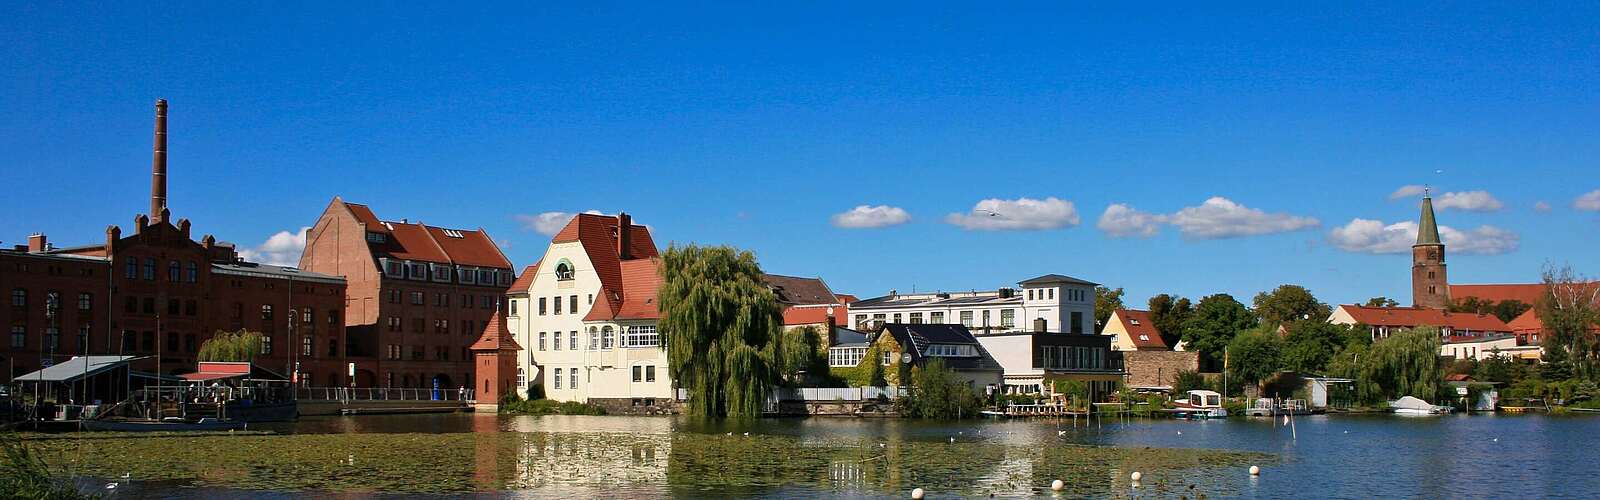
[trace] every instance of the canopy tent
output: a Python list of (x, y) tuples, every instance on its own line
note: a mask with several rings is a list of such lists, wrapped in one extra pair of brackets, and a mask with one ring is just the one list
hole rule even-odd
[(184, 380), (197, 382), (218, 381), (228, 379), (255, 380), (260, 381), (288, 381), (287, 377), (262, 367), (246, 362), (219, 362), (204, 361), (199, 362), (198, 371), (180, 375)]
[(93, 355), (85, 357), (75, 356), (70, 359), (30, 373), (14, 377), (13, 381), (22, 382), (50, 382), (61, 383), (74, 382), (127, 365), (131, 361), (142, 358), (137, 356)]

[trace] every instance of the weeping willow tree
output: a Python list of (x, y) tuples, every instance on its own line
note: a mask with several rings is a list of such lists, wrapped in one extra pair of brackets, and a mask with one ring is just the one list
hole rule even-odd
[(1433, 402), (1439, 397), (1443, 372), (1439, 361), (1440, 331), (1433, 327), (1420, 327), (1413, 329), (1402, 330), (1372, 344), (1358, 362), (1359, 378), (1363, 383), (1358, 384), (1358, 390), (1366, 393), (1360, 395), (1364, 400), (1375, 401), (1379, 398), (1393, 399), (1408, 395)]
[(743, 417), (759, 416), (770, 387), (782, 380), (786, 367), (780, 303), (765, 283), (759, 266), (753, 254), (726, 246), (674, 246), (663, 253), (661, 269), (663, 282), (658, 292), (657, 303), (662, 317), (657, 327), (667, 353), (669, 374), (678, 386), (689, 392), (689, 414), (716, 417), (726, 416)]
[(241, 330), (236, 332), (219, 331), (215, 333), (213, 337), (200, 345), (198, 355), (199, 361), (236, 362), (249, 362), (261, 354), (263, 343), (263, 334), (256, 332)]

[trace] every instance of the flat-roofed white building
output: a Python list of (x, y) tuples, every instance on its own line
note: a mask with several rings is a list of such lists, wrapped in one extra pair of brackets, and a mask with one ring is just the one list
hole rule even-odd
[(960, 324), (978, 334), (1024, 331), (1082, 333), (1094, 331), (1094, 288), (1096, 283), (1057, 274), (1049, 274), (1017, 283), (1020, 288), (1000, 288), (995, 290), (960, 292), (937, 292), (902, 294), (892, 291), (887, 295), (849, 303), (850, 324), (860, 329), (873, 324)]

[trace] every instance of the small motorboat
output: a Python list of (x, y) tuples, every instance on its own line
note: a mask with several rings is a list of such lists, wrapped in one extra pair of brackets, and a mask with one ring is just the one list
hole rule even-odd
[(83, 420), (82, 425), (86, 430), (97, 431), (130, 432), (166, 432), (246, 430), (247, 422), (227, 420), (220, 420), (208, 417), (199, 419), (195, 421), (188, 421), (174, 418), (162, 420), (134, 420), (112, 419)]
[(1226, 418), (1228, 414), (1222, 403), (1222, 395), (1216, 392), (1205, 390), (1189, 390), (1185, 399), (1178, 400), (1173, 403), (1175, 408), (1166, 411), (1182, 418), (1197, 419)]
[(1452, 409), (1447, 406), (1437, 406), (1415, 397), (1409, 396), (1405, 396), (1390, 403), (1394, 413), (1398, 415), (1413, 416), (1428, 416), (1441, 415), (1450, 413)]

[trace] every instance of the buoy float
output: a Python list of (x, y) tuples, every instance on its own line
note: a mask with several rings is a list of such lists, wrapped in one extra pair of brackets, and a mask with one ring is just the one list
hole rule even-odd
[(925, 494), (924, 490), (921, 488), (914, 488), (911, 493), (911, 498), (914, 500), (921, 500), (924, 498)]
[(1253, 465), (1249, 469), (1249, 475), (1256, 476), (1260, 475), (1260, 467)]
[(1134, 482), (1139, 482), (1142, 478), (1142, 473), (1136, 471), (1131, 473), (1131, 480)]
[(1058, 479), (1051, 482), (1051, 489), (1054, 491), (1062, 491), (1064, 488), (1064, 482)]

